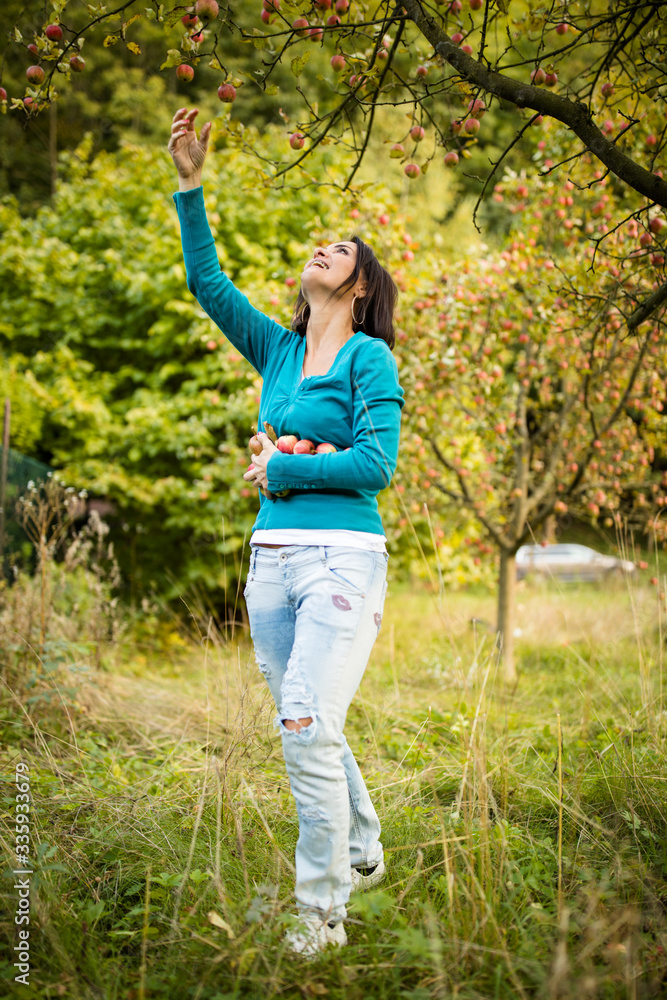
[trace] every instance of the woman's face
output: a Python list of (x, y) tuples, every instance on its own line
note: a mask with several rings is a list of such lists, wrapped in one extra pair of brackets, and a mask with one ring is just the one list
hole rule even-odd
[[(346, 281), (352, 273), (356, 262), (357, 248), (354, 242), (337, 242), (325, 247), (318, 247), (314, 250), (313, 255), (304, 266), (301, 276), (301, 288), (304, 296), (308, 301), (310, 294), (318, 290), (325, 290), (330, 293)], [(350, 289), (348, 294), (354, 294), (356, 289)]]

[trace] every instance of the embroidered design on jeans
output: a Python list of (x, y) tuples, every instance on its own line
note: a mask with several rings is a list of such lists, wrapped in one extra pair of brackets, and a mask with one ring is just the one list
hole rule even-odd
[(380, 627), (382, 616), (380, 613), (375, 613), (374, 616), (374, 620), (377, 627), (378, 628)]
[(343, 596), (338, 594), (332, 595), (332, 601), (335, 607), (339, 609), (344, 611), (351, 610), (351, 605), (349, 601)]

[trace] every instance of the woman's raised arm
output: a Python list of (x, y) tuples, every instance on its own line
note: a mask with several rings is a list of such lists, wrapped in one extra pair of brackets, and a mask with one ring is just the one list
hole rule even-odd
[(194, 123), (198, 111), (181, 108), (174, 116), (168, 148), (178, 172), (179, 180), (179, 191), (174, 197), (179, 217), (188, 287), (200, 304), (225, 335), (260, 374), (264, 373), (270, 351), (291, 336), (287, 330), (258, 310), (254, 308), (220, 268), (214, 241), (206, 215), (201, 180), (202, 170), (207, 152), (211, 123), (203, 125), (198, 140)]

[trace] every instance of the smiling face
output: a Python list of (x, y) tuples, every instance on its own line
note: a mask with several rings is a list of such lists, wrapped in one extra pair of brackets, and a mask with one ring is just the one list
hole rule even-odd
[[(314, 251), (313, 256), (306, 263), (301, 275), (301, 286), (304, 297), (308, 302), (311, 296), (319, 291), (325, 291), (328, 295), (349, 279), (355, 268), (357, 248), (354, 242), (337, 242), (325, 247), (317, 247)], [(361, 289), (356, 287), (345, 289), (344, 294), (359, 294)], [(356, 284), (361, 285), (361, 277)]]

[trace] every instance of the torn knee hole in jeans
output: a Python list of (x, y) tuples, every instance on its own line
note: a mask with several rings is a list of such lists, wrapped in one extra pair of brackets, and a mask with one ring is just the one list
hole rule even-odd
[(302, 729), (306, 728), (312, 724), (313, 720), (313, 716), (307, 716), (296, 719), (283, 719), (281, 720), (284, 726), (290, 731), (300, 733)]
[(316, 738), (317, 720), (314, 709), (310, 706), (304, 705), (299, 706), (291, 705), (283, 707), (280, 713), (276, 718), (276, 725), (285, 737), (306, 743), (310, 743)]

